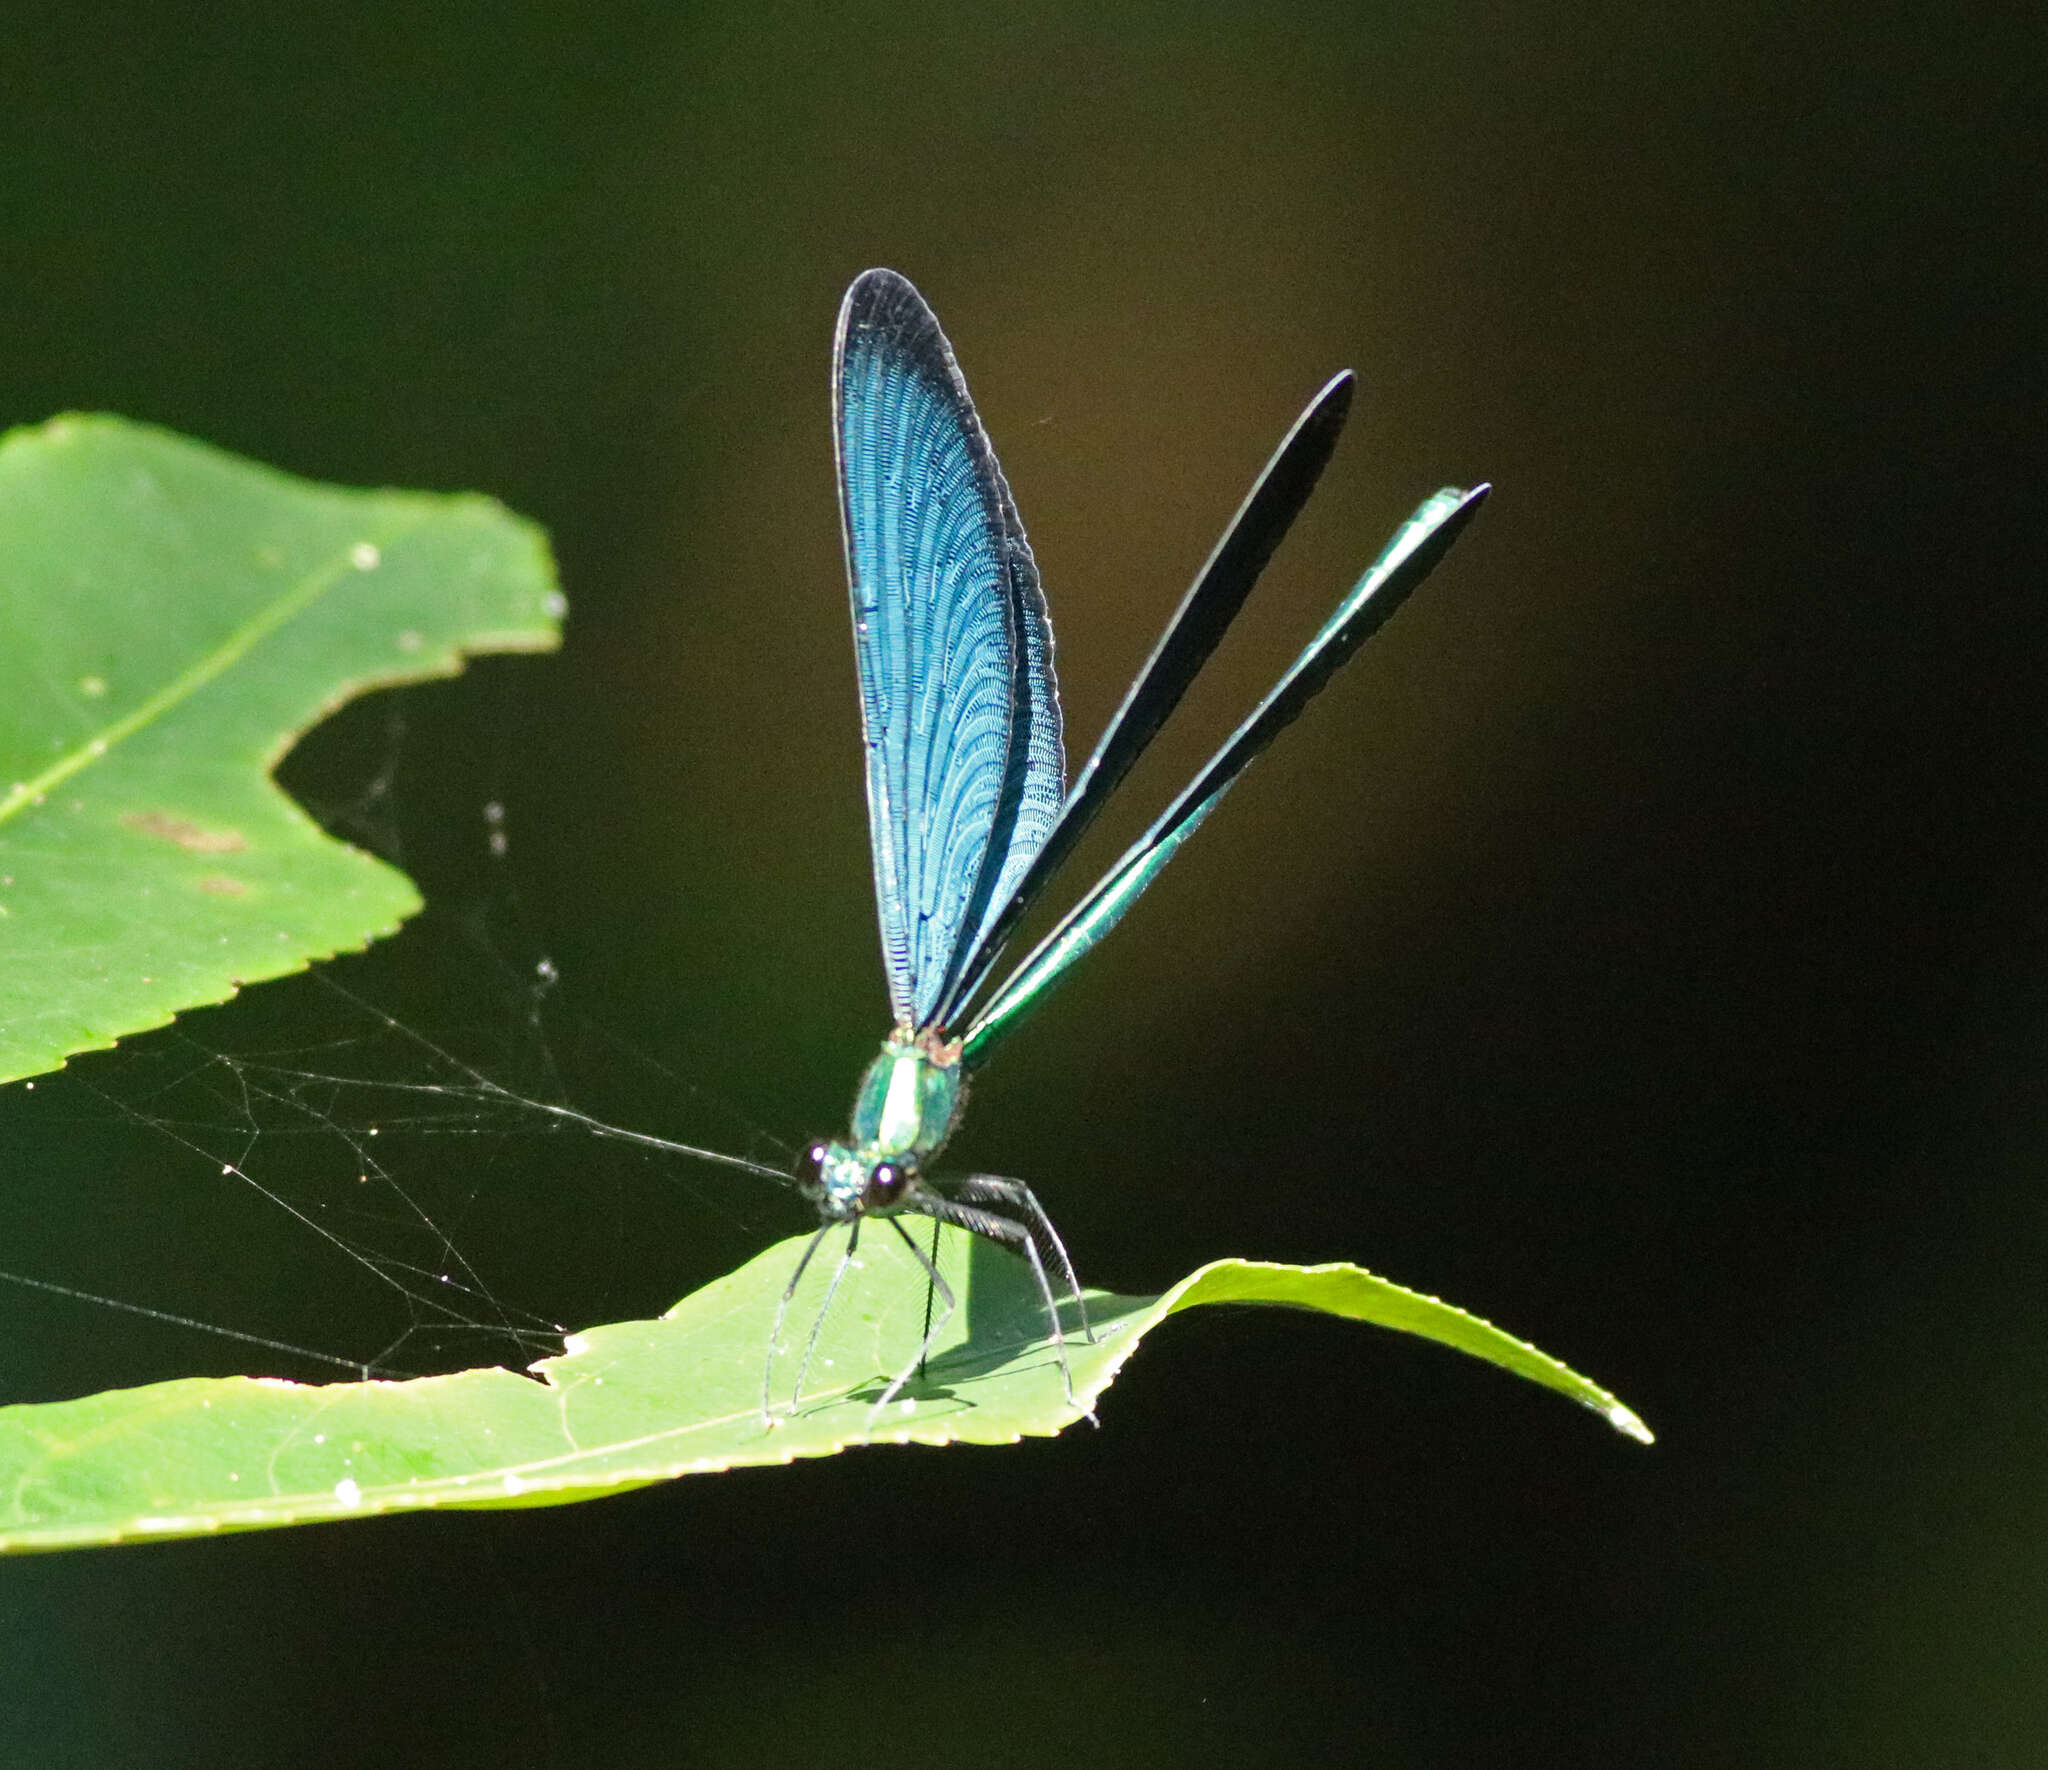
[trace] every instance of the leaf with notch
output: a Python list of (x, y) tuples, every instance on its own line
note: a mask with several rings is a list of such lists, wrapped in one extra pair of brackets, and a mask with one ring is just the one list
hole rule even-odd
[(271, 770), (307, 727), (366, 689), (458, 673), (467, 653), (544, 650), (556, 644), (560, 600), (544, 538), (536, 528), (483, 496), (345, 490), (304, 481), (159, 430), (108, 417), (68, 417), (0, 439), (0, 1017), (0, 1081), (37, 1073), (197, 1006), (388, 934), (421, 906), (411, 883), (397, 870), (325, 834), (271, 779)]

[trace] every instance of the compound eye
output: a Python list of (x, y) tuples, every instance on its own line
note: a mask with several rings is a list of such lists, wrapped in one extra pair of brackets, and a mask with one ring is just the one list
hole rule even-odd
[(898, 1162), (886, 1160), (875, 1163), (870, 1172), (864, 1195), (864, 1202), (871, 1207), (886, 1207), (899, 1202), (908, 1185), (911, 1177), (910, 1171)]
[(824, 1165), (828, 1151), (826, 1143), (821, 1140), (812, 1143), (799, 1154), (793, 1167), (793, 1175), (800, 1186), (808, 1190), (814, 1190), (822, 1186)]

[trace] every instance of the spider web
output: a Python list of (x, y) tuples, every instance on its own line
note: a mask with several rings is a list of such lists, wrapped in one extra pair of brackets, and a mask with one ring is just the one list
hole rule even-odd
[[(0, 1094), (0, 1349), (0, 1405), (184, 1376), (249, 1372), (310, 1380), (410, 1376), (498, 1362), (516, 1370), (559, 1349), (565, 1326), (656, 1312), (796, 1222), (781, 1186), (791, 1151), (705, 1092), (609, 1035), (569, 1002), (556, 964), (525, 937), (503, 800), (484, 797), (458, 838), (482, 884), (455, 913), (431, 909), (383, 947), (277, 982)], [(405, 866), (416, 815), (399, 816), (416, 692), (355, 720), (354, 749), (374, 730), (376, 766), (343, 796), (301, 793), (328, 828)], [(595, 1075), (610, 1117), (576, 1102)]]

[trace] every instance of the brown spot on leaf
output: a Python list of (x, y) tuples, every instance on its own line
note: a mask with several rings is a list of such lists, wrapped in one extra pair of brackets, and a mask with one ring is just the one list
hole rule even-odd
[(249, 888), (240, 880), (225, 875), (209, 875), (198, 881), (202, 890), (214, 894), (228, 896), (243, 896)]
[(172, 843), (190, 853), (211, 854), (241, 852), (248, 845), (245, 837), (237, 830), (210, 830), (189, 820), (161, 811), (126, 813), (121, 820), (124, 826)]

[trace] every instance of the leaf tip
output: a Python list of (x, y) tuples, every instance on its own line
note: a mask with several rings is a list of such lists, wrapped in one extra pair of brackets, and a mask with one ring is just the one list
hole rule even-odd
[(1609, 1424), (1624, 1435), (1644, 1445), (1655, 1444), (1655, 1434), (1637, 1414), (1620, 1401), (1608, 1396), (1598, 1409)]

